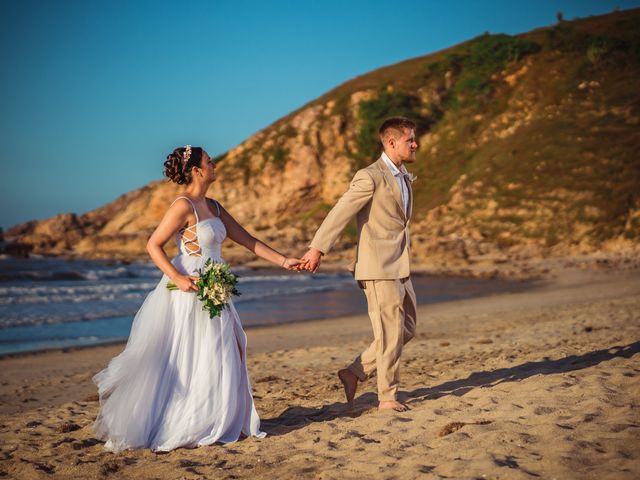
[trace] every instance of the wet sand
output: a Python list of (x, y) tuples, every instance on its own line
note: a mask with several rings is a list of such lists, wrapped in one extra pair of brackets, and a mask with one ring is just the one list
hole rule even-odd
[(0, 478), (278, 478), (558, 478), (636, 479), (640, 477), (640, 283), (640, 272), (569, 270), (531, 290), (419, 307), (418, 336), (405, 347), (402, 363), (402, 397), (412, 409), (404, 413), (376, 411), (375, 380), (360, 384), (355, 409), (347, 409), (336, 373), (371, 341), (371, 328), (366, 315), (250, 329), (248, 358), (257, 408), (268, 436), (264, 440), (248, 439), (233, 444), (178, 450), (158, 455), (145, 449), (114, 454), (103, 451), (91, 428), (99, 407), (91, 377), (123, 349), (123, 344), (15, 355), (0, 359)]

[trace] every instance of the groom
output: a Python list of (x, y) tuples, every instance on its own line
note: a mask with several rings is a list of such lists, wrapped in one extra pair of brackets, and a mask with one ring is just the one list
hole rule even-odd
[(407, 406), (398, 401), (399, 367), (403, 345), (414, 336), (416, 321), (416, 298), (410, 277), (409, 238), (408, 226), (412, 211), (413, 196), (411, 187), (412, 175), (407, 172), (403, 164), (415, 162), (417, 145), (415, 137), (415, 124), (405, 117), (393, 117), (384, 121), (378, 132), (384, 149), (381, 157), (376, 162), (356, 172), (348, 189), (329, 213), (316, 233), (303, 260), (307, 260), (306, 269), (312, 272), (318, 271), (322, 255), (327, 254), (348, 222), (356, 215), (357, 221), (357, 257), (349, 267), (366, 296), (375, 340), (346, 368), (339, 371), (338, 375), (344, 387), (347, 400), (352, 405), (359, 381), (364, 381), (377, 373), (379, 409), (408, 410)]

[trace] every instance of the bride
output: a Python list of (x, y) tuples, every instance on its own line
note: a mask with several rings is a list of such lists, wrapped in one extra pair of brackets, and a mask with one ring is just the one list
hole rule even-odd
[[(264, 437), (253, 401), (246, 362), (246, 337), (232, 302), (220, 315), (211, 319), (196, 296), (195, 275), (208, 258), (221, 262), (221, 243), (227, 237), (244, 246), (260, 257), (289, 270), (299, 269), (302, 261), (282, 255), (251, 235), (216, 201), (205, 196), (216, 176), (214, 163), (202, 148), (188, 146), (175, 149), (166, 159), (164, 173), (173, 182), (187, 185), (183, 195), (175, 199), (148, 241), (147, 249), (152, 260), (165, 275), (146, 299), (134, 318), (129, 338), (124, 351), (110, 361), (107, 367), (93, 377), (99, 393), (100, 410), (94, 425), (96, 437), (106, 441), (104, 449), (115, 452), (132, 448), (148, 448), (154, 451), (169, 451), (179, 447), (191, 447), (236, 441), (242, 436)], [(180, 253), (170, 261), (162, 247), (174, 235)], [(171, 280), (181, 291), (170, 291), (165, 286)]]

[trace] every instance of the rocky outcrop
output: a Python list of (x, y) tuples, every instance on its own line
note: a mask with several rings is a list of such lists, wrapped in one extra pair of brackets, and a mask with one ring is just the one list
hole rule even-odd
[[(418, 120), (420, 145), (417, 163), (408, 168), (416, 174), (412, 250), (417, 264), (437, 266), (463, 266), (486, 260), (497, 265), (509, 258), (580, 254), (601, 251), (628, 251), (637, 256), (640, 233), (640, 161), (635, 152), (640, 151), (639, 121), (640, 90), (635, 80), (640, 72), (636, 26), (640, 18), (637, 9), (562, 24), (514, 37), (488, 34), (443, 51), (371, 72), (339, 87), (252, 136), (219, 158), (219, 181), (212, 186), (210, 195), (220, 200), (241, 223), (277, 248), (300, 254), (330, 207), (347, 187), (354, 170), (375, 159), (375, 129), (383, 117), (400, 113)], [(181, 187), (158, 180), (85, 215), (63, 214), (46, 220), (18, 225), (6, 231), (6, 237), (29, 245), (37, 253), (70, 255), (97, 258), (126, 258), (146, 256), (146, 240)], [(351, 258), (354, 229), (350, 226), (332, 256), (333, 260)], [(225, 255), (231, 260), (247, 261), (252, 255), (230, 244)], [(589, 54), (594, 44), (603, 50), (596, 56)]]

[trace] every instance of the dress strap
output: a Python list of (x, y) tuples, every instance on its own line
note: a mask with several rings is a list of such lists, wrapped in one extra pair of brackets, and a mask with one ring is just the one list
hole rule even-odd
[(220, 208), (219, 204), (216, 200), (212, 199), (208, 199), (212, 202), (213, 202), (216, 207), (217, 215), (219, 218), (220, 216)]
[(171, 205), (177, 201), (178, 199), (183, 198), (188, 201), (191, 205), (193, 209), (196, 218), (196, 222), (199, 222), (199, 218), (195, 206), (192, 201), (188, 198), (184, 196), (178, 196)]

